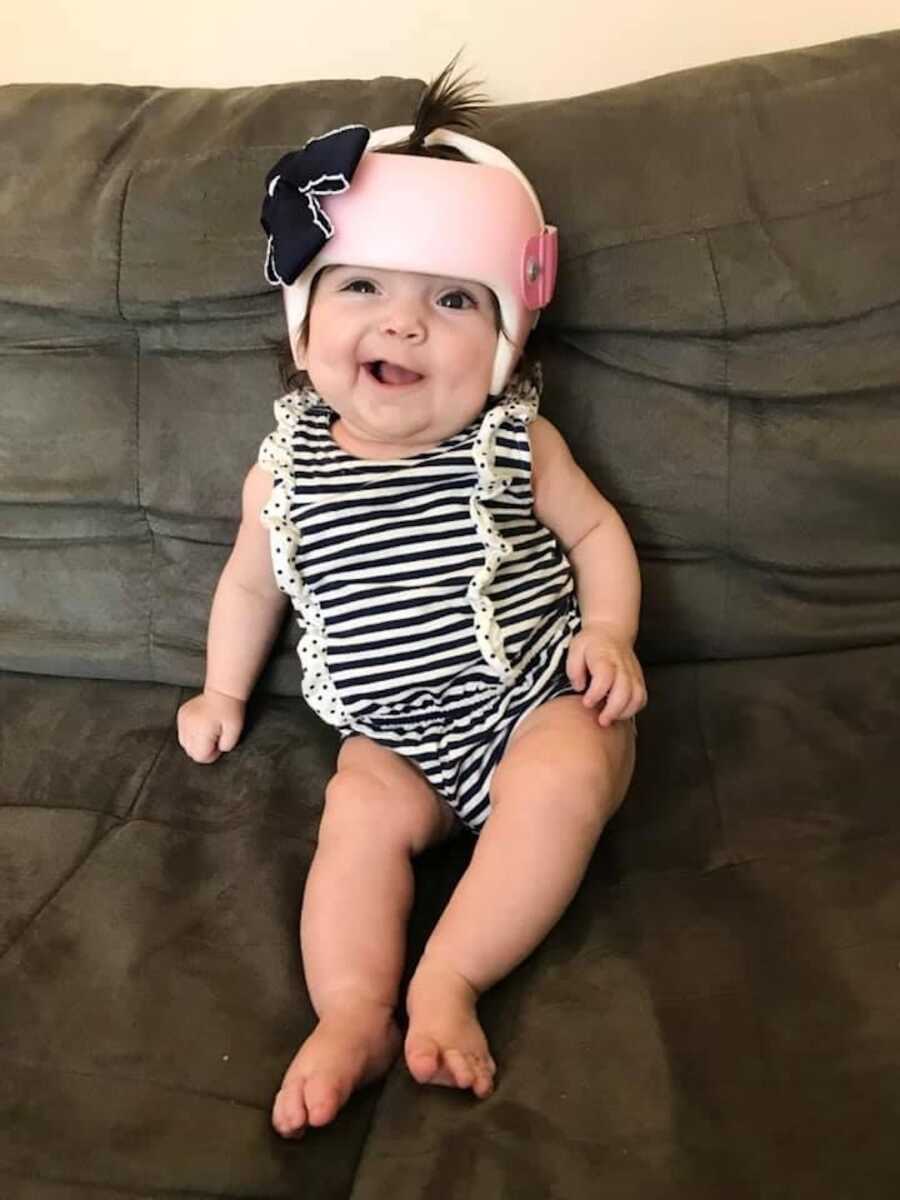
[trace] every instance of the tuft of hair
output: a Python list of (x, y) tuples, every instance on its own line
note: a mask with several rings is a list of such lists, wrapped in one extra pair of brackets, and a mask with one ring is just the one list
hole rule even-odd
[(425, 138), (436, 129), (447, 128), (468, 131), (477, 128), (479, 111), (488, 103), (488, 97), (478, 90), (481, 83), (467, 80), (466, 73), (455, 75), (459, 57), (458, 53), (428, 86), (419, 101), (413, 120), (413, 130), (409, 140), (412, 148), (423, 145)]
[(384, 148), (381, 152), (467, 160), (454, 147), (426, 146), (425, 141), (428, 135), (438, 129), (455, 129), (466, 132), (477, 129), (479, 113), (490, 101), (480, 89), (482, 83), (466, 79), (466, 72), (456, 74), (460, 51), (428, 86), (419, 101), (413, 119), (413, 130), (406, 141)]

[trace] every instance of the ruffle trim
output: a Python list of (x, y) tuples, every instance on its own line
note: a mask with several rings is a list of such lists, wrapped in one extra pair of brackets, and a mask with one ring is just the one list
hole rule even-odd
[(488, 592), (500, 567), (513, 551), (513, 547), (498, 531), (494, 517), (486, 503), (499, 497), (505, 492), (516, 472), (496, 466), (496, 441), (498, 430), (509, 420), (520, 421), (525, 426), (534, 420), (538, 412), (541, 378), (539, 366), (534, 366), (532, 378), (516, 379), (507, 387), (500, 402), (485, 414), (473, 447), (473, 455), (478, 477), (477, 485), (469, 503), (469, 511), (485, 551), (484, 564), (475, 571), (468, 585), (467, 597), (473, 612), (475, 634), (484, 659), (505, 685), (512, 683), (518, 673), (511, 665), (506, 654), (503, 631), (496, 618), (493, 603)]
[(312, 709), (329, 725), (348, 725), (349, 717), (328, 673), (325, 656), (326, 636), (324, 619), (317, 599), (306, 586), (297, 565), (301, 534), (290, 519), (292, 471), (292, 446), (294, 429), (306, 410), (321, 403), (313, 391), (306, 389), (291, 392), (275, 402), (276, 430), (262, 442), (257, 463), (274, 476), (271, 497), (261, 511), (261, 522), (269, 531), (273, 567), (278, 588), (290, 598), (304, 630), (296, 648), (303, 674), (303, 695)]

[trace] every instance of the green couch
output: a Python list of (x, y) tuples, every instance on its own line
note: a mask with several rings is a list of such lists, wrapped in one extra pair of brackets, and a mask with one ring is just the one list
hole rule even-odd
[[(270, 1131), (269, 1107), (284, 1068), (313, 1021), (299, 967), (296, 913), (338, 740), (300, 701), (295, 624), (286, 622), (238, 748), (211, 767), (192, 764), (176, 743), (175, 710), (200, 682), (210, 595), (236, 529), (240, 482), (273, 420), (282, 302), (264, 282), (259, 205), (265, 169), (311, 134), (357, 119), (376, 127), (406, 121), (423, 86), (419, 80), (332, 81), (225, 90), (39, 85), (0, 88), (0, 1114), (0, 1195), (6, 1200), (132, 1200), (162, 1197), (334, 1200), (889, 1200), (900, 1191), (900, 31), (696, 69), (589, 96), (491, 108), (483, 132), (521, 163), (562, 232), (560, 289), (541, 326), (546, 413), (627, 522), (640, 554), (645, 594), (638, 650), (649, 686), (631, 795), (604, 837), (574, 904), (543, 946), (481, 1004), (500, 1075), (490, 1100), (414, 1084), (400, 1061), (383, 1083), (358, 1092), (335, 1123), (292, 1144)], [(409, 948), (412, 963), (471, 851), (468, 838), (422, 856)]]

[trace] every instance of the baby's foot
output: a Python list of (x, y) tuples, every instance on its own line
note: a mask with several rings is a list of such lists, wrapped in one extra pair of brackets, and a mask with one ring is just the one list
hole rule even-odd
[(493, 1090), (493, 1080), (496, 1069), (485, 1035), (476, 1015), (477, 993), (462, 975), (448, 967), (423, 957), (409, 986), (407, 1005), (410, 1020), (405, 1045), (405, 1057), (410, 1072), (418, 1082), (471, 1089), (478, 1098), (486, 1098)]
[(299, 1137), (308, 1125), (319, 1126), (329, 1123), (354, 1090), (384, 1075), (399, 1053), (401, 1038), (390, 1008), (374, 1005), (361, 1005), (324, 1012), (317, 1026), (300, 1048), (288, 1068), (273, 1106), (272, 1123), (277, 1133), (287, 1137)]

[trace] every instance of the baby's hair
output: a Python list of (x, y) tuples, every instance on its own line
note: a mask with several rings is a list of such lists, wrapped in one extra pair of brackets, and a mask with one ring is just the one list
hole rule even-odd
[(413, 119), (413, 129), (407, 140), (382, 149), (378, 152), (451, 159), (466, 162), (472, 161), (455, 147), (424, 144), (428, 135), (438, 129), (455, 129), (467, 134), (477, 129), (479, 113), (489, 102), (488, 97), (479, 90), (481, 83), (466, 80), (465, 74), (455, 76), (460, 51), (428, 86), (420, 98)]

